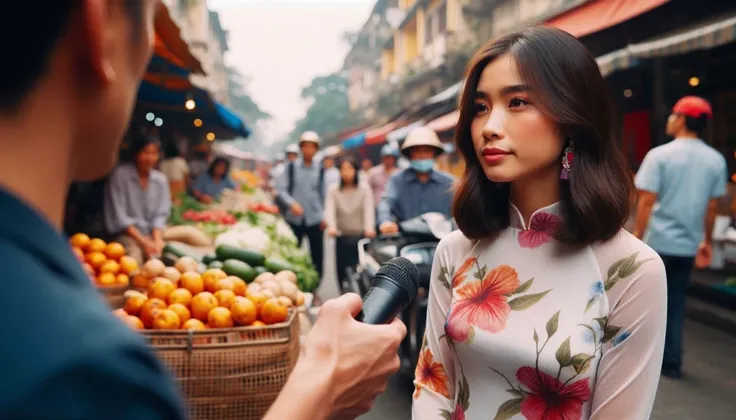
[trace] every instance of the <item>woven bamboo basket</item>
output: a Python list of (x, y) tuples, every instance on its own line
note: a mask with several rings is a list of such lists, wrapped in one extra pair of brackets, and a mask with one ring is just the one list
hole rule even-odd
[(144, 337), (154, 349), (160, 359), (172, 372), (186, 400), (191, 420), (261, 420), (285, 384), (295, 364), (300, 352), (300, 325), (296, 311), (291, 311), (286, 323), (260, 327), (240, 327), (204, 331), (152, 330), (141, 331)]
[(120, 285), (118, 286), (99, 286), (97, 289), (100, 294), (105, 298), (109, 305), (113, 309), (118, 309), (123, 308), (125, 299), (124, 295), (127, 290), (129, 290), (129, 285)]

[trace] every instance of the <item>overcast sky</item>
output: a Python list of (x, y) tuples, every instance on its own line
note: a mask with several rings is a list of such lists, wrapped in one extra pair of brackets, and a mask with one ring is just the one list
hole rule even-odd
[(341, 39), (342, 32), (358, 30), (367, 19), (375, 0), (208, 0), (210, 8), (219, 12), (223, 26), (229, 33), (229, 50), (225, 61), (250, 78), (249, 90), (255, 102), (274, 117), (268, 125), (265, 136), (269, 142), (280, 138), (291, 130), (295, 121), (305, 114), (306, 105), (300, 98), (301, 89), (316, 76), (340, 70), (348, 47)]

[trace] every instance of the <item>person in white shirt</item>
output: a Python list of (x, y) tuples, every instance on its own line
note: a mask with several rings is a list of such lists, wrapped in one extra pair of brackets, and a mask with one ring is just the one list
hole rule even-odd
[(190, 169), (188, 164), (177, 146), (173, 142), (169, 142), (164, 146), (166, 158), (160, 164), (160, 169), (164, 174), (168, 180), (172, 201), (179, 202), (181, 194), (186, 193), (189, 177)]

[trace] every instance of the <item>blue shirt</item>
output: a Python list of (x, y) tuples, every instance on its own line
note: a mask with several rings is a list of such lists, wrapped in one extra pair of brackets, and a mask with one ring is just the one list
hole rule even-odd
[(279, 175), (276, 185), (280, 201), (290, 207), (296, 202), (304, 209), (304, 216), (296, 216), (289, 211), (285, 216), (285, 220), (290, 223), (296, 225), (314, 226), (320, 224), (323, 220), (325, 190), (320, 190), (319, 183), (321, 165), (313, 162), (310, 166), (306, 166), (301, 158), (293, 162), (293, 194), (289, 194), (289, 163), (285, 166), (283, 171)]
[(0, 296), (0, 335), (3, 339), (0, 363), (0, 418), (6, 419), (183, 419), (185, 415), (180, 397), (173, 381), (140, 336), (116, 318), (96, 290), (71, 251), (67, 241), (39, 214), (8, 192), (0, 190), (0, 277), (4, 283), (5, 292)]
[(221, 194), (224, 189), (235, 189), (237, 188), (234, 182), (227, 176), (223, 178), (219, 181), (215, 181), (208, 172), (204, 172), (197, 178), (193, 189), (201, 194), (209, 196), (215, 200), (218, 200)]
[(424, 183), (420, 182), (415, 171), (409, 168), (398, 171), (389, 178), (378, 208), (378, 224), (390, 221), (404, 221), (429, 212), (438, 212), (451, 219), (451, 210), (453, 178), (449, 174), (436, 170), (432, 170), (428, 182)]
[(636, 188), (658, 195), (643, 240), (661, 255), (695, 257), (700, 242), (704, 239), (704, 221), (708, 203), (712, 199), (722, 197), (726, 194), (727, 168), (724, 157), (714, 149), (698, 139), (676, 139), (669, 143), (652, 149), (646, 156), (635, 178)]
[(134, 225), (142, 235), (150, 235), (154, 229), (164, 230), (171, 210), (171, 198), (168, 180), (163, 173), (155, 170), (151, 171), (146, 189), (142, 188), (138, 174), (134, 165), (130, 164), (121, 164), (110, 175), (106, 187), (104, 209), (104, 218), (106, 229), (113, 235), (119, 234), (129, 227)]

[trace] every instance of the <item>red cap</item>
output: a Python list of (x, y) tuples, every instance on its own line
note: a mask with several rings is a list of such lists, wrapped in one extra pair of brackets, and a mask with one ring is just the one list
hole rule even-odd
[(676, 114), (681, 114), (689, 117), (696, 118), (700, 117), (704, 115), (711, 119), (713, 115), (711, 106), (708, 101), (700, 97), (694, 96), (684, 96), (673, 106), (672, 112)]

